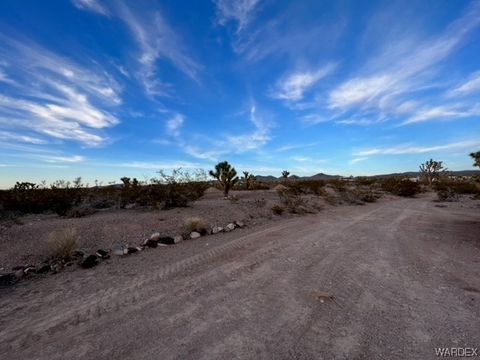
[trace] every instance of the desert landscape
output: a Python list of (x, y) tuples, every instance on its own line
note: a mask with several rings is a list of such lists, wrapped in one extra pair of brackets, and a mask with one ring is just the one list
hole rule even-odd
[[(85, 211), (85, 215), (30, 214), (4, 218), (0, 227), (2, 276), (0, 306), (0, 354), (7, 359), (102, 359), (261, 358), (359, 358), (422, 359), (435, 357), (434, 349), (449, 342), (458, 347), (471, 347), (480, 329), (475, 320), (480, 317), (480, 201), (478, 187), (473, 180), (451, 180), (451, 176), (433, 172), (433, 192), (426, 182), (397, 177), (315, 180), (281, 178), (273, 182), (258, 183), (256, 179), (247, 186), (247, 176), (232, 184), (228, 194), (224, 193), (225, 180), (205, 183), (203, 195), (188, 205), (167, 209), (129, 204), (93, 211)], [(74, 246), (64, 249), (73, 240)]]
[(0, 360), (420, 360), (446, 358), (480, 358), (480, 0), (445, 1), (331, 0), (56, 0), (0, 0)]

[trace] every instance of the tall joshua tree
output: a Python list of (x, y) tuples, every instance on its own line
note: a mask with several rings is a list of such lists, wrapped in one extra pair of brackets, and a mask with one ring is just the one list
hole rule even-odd
[(480, 167), (480, 151), (478, 151), (474, 153), (470, 153), (470, 155), (474, 161), (474, 166), (479, 167)]
[(253, 174), (251, 174), (247, 171), (243, 171), (244, 176), (243, 181), (244, 181), (246, 190), (249, 190), (251, 185), (255, 182), (256, 178)]
[(283, 171), (282, 172), (282, 177), (284, 182), (286, 182), (290, 173), (290, 172), (285, 170)]
[(226, 197), (228, 197), (229, 190), (237, 183), (239, 179), (236, 171), (227, 161), (219, 162), (215, 167), (215, 171), (209, 171), (209, 175), (213, 177), (218, 180), (223, 189), (224, 195)]
[(448, 169), (443, 168), (442, 161), (434, 161), (432, 158), (425, 163), (420, 165), (420, 170), (424, 178), (429, 186), (432, 186), (434, 179), (438, 179), (440, 173), (445, 171)]

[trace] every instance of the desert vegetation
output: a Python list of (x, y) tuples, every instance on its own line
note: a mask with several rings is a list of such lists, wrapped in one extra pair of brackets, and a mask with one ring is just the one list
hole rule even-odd
[(227, 161), (223, 161), (216, 165), (214, 170), (209, 171), (210, 176), (211, 176), (217, 180), (223, 190), (224, 197), (227, 198), (230, 190), (239, 180), (235, 168), (230, 165)]

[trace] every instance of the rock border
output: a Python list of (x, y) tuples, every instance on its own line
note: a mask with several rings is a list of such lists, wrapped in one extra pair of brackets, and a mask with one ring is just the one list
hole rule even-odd
[(194, 231), (187, 234), (171, 236), (162, 236), (160, 232), (155, 232), (148, 238), (142, 241), (141, 245), (135, 246), (119, 244), (107, 250), (99, 249), (93, 254), (88, 254), (81, 250), (75, 250), (71, 259), (47, 259), (36, 265), (26, 265), (14, 266), (11, 271), (5, 272), (3, 268), (0, 269), (0, 287), (13, 285), (26, 278), (30, 278), (34, 275), (49, 274), (55, 274), (61, 271), (66, 267), (69, 267), (76, 263), (81, 268), (86, 269), (90, 269), (98, 265), (104, 260), (110, 259), (113, 254), (113, 256), (124, 257), (151, 248), (155, 248), (175, 245), (185, 240), (192, 240), (209, 235), (213, 235), (230, 232), (238, 228), (242, 228), (246, 226), (245, 221), (235, 221), (223, 226), (214, 225), (204, 234)]

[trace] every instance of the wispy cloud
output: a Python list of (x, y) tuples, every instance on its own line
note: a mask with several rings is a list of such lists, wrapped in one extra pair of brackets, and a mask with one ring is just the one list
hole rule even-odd
[(87, 10), (93, 12), (106, 16), (110, 16), (110, 13), (106, 7), (99, 1), (101, 0), (73, 0), (73, 4), (78, 8), (83, 10)]
[(175, 114), (174, 116), (167, 121), (166, 125), (168, 133), (172, 136), (178, 137), (180, 134), (180, 129), (184, 122), (184, 116), (180, 114)]
[(244, 152), (254, 150), (266, 144), (271, 139), (269, 133), (271, 125), (265, 121), (263, 117), (257, 114), (257, 110), (255, 104), (252, 104), (250, 108), (250, 115), (249, 120), (254, 126), (254, 131), (248, 134), (238, 135), (232, 135), (227, 138), (230, 145), (238, 152)]
[(320, 80), (331, 73), (336, 66), (332, 64), (328, 64), (315, 71), (300, 71), (294, 72), (285, 76), (277, 82), (275, 88), (271, 91), (270, 95), (274, 98), (291, 102), (295, 102), (303, 99), (304, 95), (308, 91)]
[(40, 157), (46, 162), (51, 163), (77, 163), (85, 161), (85, 157), (77, 155), (68, 157), (64, 156), (44, 156)]
[(418, 154), (440, 152), (456, 149), (473, 149), (480, 146), (480, 140), (467, 140), (447, 144), (443, 145), (427, 146), (422, 146), (402, 145), (393, 147), (377, 148), (362, 150), (354, 153), (354, 156), (361, 157), (366, 157), (378, 155), (395, 155)]
[(165, 96), (170, 94), (171, 90), (171, 85), (161, 81), (158, 74), (158, 62), (162, 59), (169, 61), (172, 65), (193, 80), (198, 81), (198, 77), (201, 66), (191, 58), (183, 44), (182, 40), (168, 23), (161, 13), (157, 10), (140, 14), (131, 10), (124, 2), (118, 4), (118, 15), (128, 26), (140, 50), (140, 54), (138, 58), (140, 69), (138, 76), (144, 87), (147, 94), (154, 96), (161, 95)]
[(451, 94), (455, 96), (461, 96), (468, 95), (472, 93), (480, 92), (480, 72), (476, 72), (472, 74), (471, 74), (470, 78), (464, 83), (460, 85), (452, 90)]
[[(434, 76), (439, 64), (450, 56), (454, 51), (460, 47), (469, 34), (480, 25), (480, 3), (474, 2), (461, 18), (450, 24), (442, 34), (436, 37), (421, 40), (415, 39), (402, 39), (394, 45), (388, 44), (380, 54), (376, 54), (374, 60), (368, 61), (358, 74), (351, 77), (329, 92), (327, 104), (329, 109), (342, 112), (351, 111), (362, 113), (369, 111), (374, 111), (383, 116), (390, 117), (398, 116), (397, 108), (403, 102), (406, 97), (436, 85)], [(465, 84), (463, 91), (475, 88), (477, 79), (473, 78), (470, 84)], [(443, 113), (439, 111), (439, 116)]]
[(478, 104), (473, 106), (464, 107), (466, 106), (461, 104), (459, 105), (437, 106), (430, 108), (425, 108), (421, 109), (416, 112), (408, 119), (402, 123), (403, 125), (423, 122), (435, 120), (453, 120), (461, 118), (466, 118), (480, 115), (480, 105)]
[(101, 129), (107, 128), (118, 124), (120, 120), (110, 111), (121, 103), (120, 93), (121, 89), (117, 82), (103, 69), (95, 65), (88, 68), (51, 52), (31, 42), (16, 40), (2, 36), (2, 45), (0, 45), (0, 55), (9, 62), (9, 69), (15, 76), (16, 85), (9, 90), (8, 96), (0, 94), (0, 127), (11, 133), (15, 133), (20, 142), (23, 131), (29, 131), (49, 137), (65, 140), (74, 140), (90, 146), (97, 146), (109, 140), (97, 133)]
[(349, 161), (349, 164), (353, 165), (358, 163), (361, 162), (362, 162), (368, 159), (368, 157), (356, 157), (358, 158), (354, 158)]
[(212, 0), (216, 6), (217, 10), (217, 20), (219, 24), (224, 25), (231, 21), (235, 22), (237, 26), (237, 33), (238, 33), (245, 29), (253, 19), (255, 15), (255, 12), (259, 5), (260, 0)]
[(46, 140), (22, 134), (18, 134), (5, 131), (0, 131), (0, 141), (8, 141), (19, 142), (38, 145), (49, 143)]

